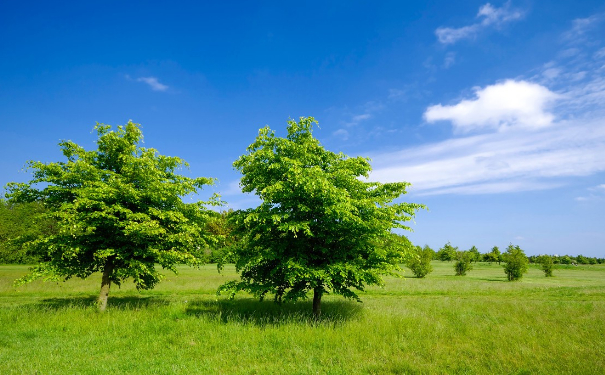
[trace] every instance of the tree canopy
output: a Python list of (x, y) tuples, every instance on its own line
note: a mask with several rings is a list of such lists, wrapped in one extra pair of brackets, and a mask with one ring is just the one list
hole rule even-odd
[(39, 278), (57, 280), (75, 277), (85, 278), (96, 272), (103, 272), (99, 308), (104, 311), (111, 282), (118, 284), (131, 277), (139, 290), (153, 288), (162, 276), (156, 268), (156, 264), (176, 272), (175, 265), (181, 263), (197, 263), (199, 250), (213, 243), (215, 238), (204, 230), (205, 225), (216, 213), (206, 208), (206, 204), (218, 204), (214, 196), (207, 202), (184, 203), (182, 197), (196, 193), (205, 186), (214, 183), (209, 177), (190, 178), (177, 174), (177, 169), (189, 166), (180, 158), (160, 155), (155, 149), (139, 147), (143, 137), (140, 125), (129, 122), (113, 131), (109, 125), (98, 124), (95, 128), (98, 134), (97, 150), (88, 151), (71, 141), (61, 141), (59, 145), (67, 161), (46, 164), (38, 161), (29, 161), (28, 166), (33, 173), (33, 179), (27, 183), (9, 183), (6, 196), (13, 202), (40, 202), (45, 207), (47, 215), (57, 221), (57, 230), (53, 234), (36, 238), (28, 244), (43, 255), (41, 264), (32, 269), (32, 273), (18, 282), (26, 282)]
[(40, 254), (32, 253), (24, 244), (40, 236), (53, 234), (54, 230), (54, 220), (41, 217), (45, 210), (43, 205), (39, 202), (23, 203), (12, 203), (0, 198), (0, 264), (5, 263), (26, 263), (31, 264), (39, 261)]
[(318, 123), (311, 116), (297, 121), (288, 121), (286, 138), (278, 137), (269, 127), (261, 128), (255, 141), (247, 148), (247, 152), (234, 162), (234, 167), (242, 173), (241, 186), (243, 191), (257, 194), (262, 203), (256, 208), (234, 212), (232, 220), (242, 239), (234, 252), (237, 270), (242, 279), (225, 284), (220, 290), (234, 293), (241, 289), (251, 292), (262, 299), (267, 293), (274, 294), (276, 301), (304, 299), (309, 291), (313, 291), (313, 311), (318, 316), (322, 294), (332, 292), (350, 298), (359, 299), (354, 290), (364, 290), (365, 285), (382, 283), (381, 275), (393, 273), (405, 259), (407, 248), (393, 242), (391, 228), (409, 229), (404, 223), (410, 220), (423, 205), (411, 203), (394, 203), (406, 190), (407, 182), (383, 183), (367, 181), (371, 168), (368, 158), (350, 157), (343, 154), (327, 151), (312, 134), (313, 124)]

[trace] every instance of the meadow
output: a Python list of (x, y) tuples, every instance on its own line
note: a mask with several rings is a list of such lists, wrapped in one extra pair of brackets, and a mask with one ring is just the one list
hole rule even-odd
[(324, 298), (321, 319), (313, 320), (310, 301), (278, 305), (269, 300), (260, 303), (244, 293), (231, 300), (214, 294), (219, 284), (237, 278), (232, 266), (219, 275), (212, 264), (196, 269), (181, 267), (178, 275), (166, 273), (166, 279), (153, 290), (139, 292), (130, 284), (112, 286), (107, 312), (98, 314), (94, 304), (100, 285), (100, 274), (85, 280), (75, 279), (59, 283), (36, 282), (14, 289), (12, 281), (28, 272), (26, 266), (0, 265), (0, 374), (378, 374), (601, 374), (605, 373), (605, 265), (560, 266), (549, 279), (534, 265), (520, 282), (506, 282), (502, 266), (479, 262), (466, 277), (454, 276), (453, 263), (433, 261), (434, 272), (419, 280), (407, 270), (402, 278), (387, 277), (384, 287), (371, 287), (360, 294), (363, 304), (330, 295)]

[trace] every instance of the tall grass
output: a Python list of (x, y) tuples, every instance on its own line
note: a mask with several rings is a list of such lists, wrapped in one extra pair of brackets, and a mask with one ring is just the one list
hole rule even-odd
[(434, 272), (423, 278), (388, 278), (384, 287), (374, 287), (361, 294), (362, 304), (331, 296), (325, 298), (320, 321), (313, 319), (310, 301), (293, 304), (277, 305), (269, 301), (259, 302), (243, 294), (230, 301), (214, 294), (218, 285), (237, 276), (230, 267), (220, 276), (212, 265), (199, 270), (182, 268), (178, 276), (170, 274), (154, 291), (137, 292), (130, 284), (111, 290), (107, 313), (96, 313), (94, 299), (100, 286), (100, 276), (85, 280), (71, 280), (65, 283), (34, 283), (15, 290), (11, 281), (27, 272), (24, 266), (0, 266), (0, 374), (9, 374), (283, 374), (497, 373), (540, 373), (605, 374), (605, 266), (581, 266), (555, 270), (553, 278), (546, 278), (541, 270), (532, 267), (520, 282), (506, 282), (503, 270), (498, 265), (478, 264), (465, 278), (455, 277), (452, 263), (433, 262)]

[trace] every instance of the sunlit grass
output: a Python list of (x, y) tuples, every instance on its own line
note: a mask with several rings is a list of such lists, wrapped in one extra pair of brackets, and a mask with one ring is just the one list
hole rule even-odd
[(362, 304), (327, 295), (322, 306), (323, 316), (319, 321), (312, 318), (310, 301), (278, 306), (270, 301), (259, 302), (243, 294), (230, 301), (214, 294), (219, 284), (237, 277), (231, 267), (221, 275), (210, 265), (199, 270), (182, 267), (178, 276), (171, 274), (154, 290), (139, 292), (130, 284), (111, 290), (107, 313), (96, 313), (94, 301), (100, 285), (100, 277), (57, 284), (37, 282), (15, 289), (11, 281), (27, 272), (24, 266), (0, 266), (0, 374), (100, 374), (111, 373), (170, 374), (310, 374), (467, 373), (552, 373), (605, 374), (605, 266), (581, 266), (555, 270), (554, 278), (546, 278), (538, 268), (531, 268), (521, 282), (506, 282), (503, 270), (498, 265), (479, 264), (464, 277), (455, 277), (452, 263), (433, 262), (434, 272), (424, 278), (388, 278), (384, 287), (372, 287), (361, 294)]

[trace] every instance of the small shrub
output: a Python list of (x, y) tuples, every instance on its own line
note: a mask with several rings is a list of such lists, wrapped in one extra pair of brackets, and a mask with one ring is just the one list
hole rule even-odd
[(467, 272), (472, 269), (471, 263), (473, 258), (473, 254), (467, 251), (457, 251), (456, 254), (456, 261), (454, 265), (455, 273), (456, 271), (456, 276), (465, 276)]
[(428, 245), (425, 245), (424, 248), (417, 246), (412, 249), (410, 256), (407, 261), (406, 264), (417, 278), (423, 278), (427, 275), (433, 270), (430, 262), (433, 258), (435, 253)]
[(504, 270), (506, 274), (509, 281), (515, 281), (521, 279), (524, 273), (526, 273), (528, 269), (528, 259), (523, 250), (517, 245), (517, 246), (510, 244), (507, 249), (505, 253), (503, 254), (503, 258), (506, 263), (504, 266)]
[(551, 277), (553, 276), (553, 272), (554, 262), (553, 257), (549, 255), (542, 255), (537, 259), (545, 275), (545, 277)]

